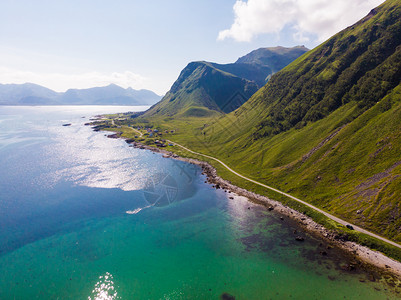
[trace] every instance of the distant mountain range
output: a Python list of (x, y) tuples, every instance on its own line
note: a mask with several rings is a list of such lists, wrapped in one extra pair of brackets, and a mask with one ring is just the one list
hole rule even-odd
[(149, 90), (135, 90), (131, 88), (124, 89), (114, 84), (102, 87), (97, 87), (86, 89), (70, 89), (63, 93), (59, 93), (39, 85), (28, 83), (23, 84), (0, 84), (0, 105), (151, 105), (159, 101), (162, 97)]
[(298, 46), (291, 48), (278, 47), (270, 48), (262, 48), (254, 51), (238, 59), (237, 62), (229, 64), (220, 64), (203, 61), (191, 62), (184, 68), (178, 78), (169, 91), (160, 102), (149, 109), (144, 115), (145, 117), (156, 116), (171, 116), (175, 115), (188, 116), (197, 116), (201, 117), (208, 116), (218, 113), (228, 113), (238, 108), (244, 103), (261, 87), (265, 85), (268, 80), (272, 75), (309, 50), (303, 46)]

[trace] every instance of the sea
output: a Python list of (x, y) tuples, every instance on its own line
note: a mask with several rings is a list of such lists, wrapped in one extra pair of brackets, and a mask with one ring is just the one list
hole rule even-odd
[[(303, 231), (292, 221), (247, 200), (220, 189), (216, 190), (208, 183), (200, 168), (188, 163), (171, 159), (150, 151), (130, 147), (124, 140), (107, 138), (105, 132), (96, 132), (86, 124), (95, 116), (101, 114), (144, 110), (148, 107), (96, 106), (0, 106), (0, 299), (336, 299), (396, 299), (400, 297), (397, 285), (391, 278), (356, 263), (352, 257)], [(296, 241), (295, 236), (302, 236), (304, 241)]]

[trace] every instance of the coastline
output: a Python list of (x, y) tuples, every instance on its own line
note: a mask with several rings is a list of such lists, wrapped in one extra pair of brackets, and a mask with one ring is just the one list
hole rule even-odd
[(401, 263), (386, 256), (380, 252), (375, 251), (351, 241), (344, 241), (333, 232), (329, 230), (317, 223), (311, 218), (289, 207), (284, 205), (280, 202), (244, 189), (234, 185), (228, 181), (218, 176), (215, 168), (206, 162), (194, 159), (181, 157), (170, 151), (149, 146), (135, 142), (129, 144), (136, 148), (149, 150), (155, 152), (163, 154), (163, 157), (170, 158), (186, 162), (200, 166), (207, 177), (208, 182), (218, 188), (224, 189), (237, 195), (245, 197), (250, 201), (257, 204), (265, 206), (268, 210), (274, 210), (282, 215), (293, 219), (297, 221), (299, 226), (303, 228), (304, 230), (329, 242), (351, 254), (358, 259), (364, 264), (371, 265), (381, 270), (385, 273), (389, 273), (396, 276), (401, 280)]
[(140, 149), (149, 150), (153, 152), (162, 154), (166, 158), (171, 158), (200, 166), (207, 178), (207, 182), (213, 185), (214, 188), (226, 190), (234, 196), (240, 196), (245, 197), (249, 201), (265, 207), (270, 211), (274, 211), (284, 217), (290, 218), (296, 221), (298, 226), (312, 235), (321, 239), (335, 247), (340, 249), (357, 261), (355, 264), (351, 264), (347, 266), (348, 270), (352, 270), (357, 264), (361, 265), (366, 269), (374, 269), (379, 272), (383, 277), (390, 276), (396, 277), (401, 282), (401, 262), (395, 260), (379, 252), (351, 241), (344, 240), (341, 236), (334, 232), (317, 223), (311, 218), (285, 205), (280, 202), (244, 189), (233, 184), (217, 175), (217, 170), (207, 162), (191, 158), (182, 157), (171, 151), (146, 145), (139, 142), (134, 142), (122, 137), (117, 133), (112, 133), (106, 137), (113, 138), (122, 138), (132, 147)]

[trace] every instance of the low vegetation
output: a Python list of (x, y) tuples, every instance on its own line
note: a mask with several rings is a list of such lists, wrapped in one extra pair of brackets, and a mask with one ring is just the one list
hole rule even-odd
[[(129, 118), (120, 125), (157, 128), (162, 133), (163, 139), (174, 141), (200, 153), (211, 155), (223, 161), (239, 173), (293, 195), (337, 216), (397, 242), (401, 242), (401, 155), (401, 124), (401, 2), (394, 0), (388, 0), (358, 23), (342, 31), (320, 46), (304, 55), (276, 74), (242, 106), (229, 114), (211, 112), (210, 107), (203, 105), (190, 105), (173, 117), (155, 112), (138, 117)], [(246, 181), (229, 172), (214, 161), (209, 162), (217, 168), (220, 176), (241, 187), (269, 196), (303, 212), (325, 226), (336, 231), (347, 238), (381, 251), (401, 261), (401, 253), (399, 249), (341, 226), (301, 204)], [(173, 151), (186, 156), (192, 155), (172, 146)], [(183, 104), (192, 99), (182, 97)], [(132, 137), (133, 132), (124, 132), (127, 136)]]

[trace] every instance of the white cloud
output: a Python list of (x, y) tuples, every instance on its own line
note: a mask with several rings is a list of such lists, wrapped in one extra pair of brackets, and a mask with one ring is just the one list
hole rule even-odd
[(279, 33), (283, 30), (285, 26), (291, 26), (295, 32), (293, 36), (294, 40), (301, 42), (309, 41), (309, 36), (314, 35), (318, 37), (318, 41), (321, 42), (343, 29), (353, 24), (363, 17), (373, 8), (384, 2), (384, 0), (249, 0), (246, 2), (241, 0), (237, 0), (233, 7), (235, 15), (235, 19), (230, 29), (219, 31), (218, 40), (222, 40), (231, 38), (237, 41), (249, 42), (256, 36), (260, 34), (271, 33)]
[(60, 92), (64, 91), (70, 88), (89, 88), (99, 86), (104, 86), (113, 83), (125, 88), (131, 87), (135, 89), (139, 89), (146, 88), (148, 81), (148, 79), (139, 75), (129, 71), (109, 73), (91, 72), (76, 74), (48, 73), (38, 73), (34, 72), (17, 70), (9, 68), (0, 67), (0, 83), (6, 84), (7, 83), (24, 83), (28, 82), (38, 84)]

